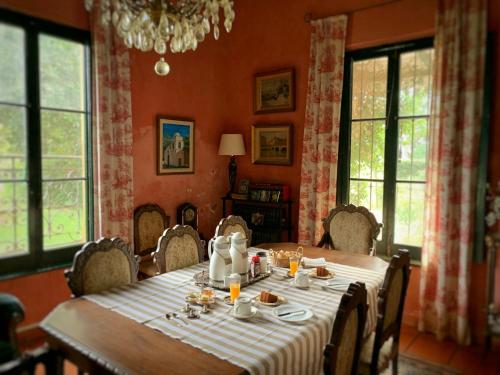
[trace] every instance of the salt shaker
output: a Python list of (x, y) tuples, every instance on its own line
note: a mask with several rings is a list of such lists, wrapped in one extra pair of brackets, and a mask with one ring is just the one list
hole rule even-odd
[(262, 274), (264, 274), (268, 273), (268, 268), (267, 253), (263, 251), (259, 251), (261, 252), (257, 252), (257, 256), (259, 256), (260, 260), (260, 270)]

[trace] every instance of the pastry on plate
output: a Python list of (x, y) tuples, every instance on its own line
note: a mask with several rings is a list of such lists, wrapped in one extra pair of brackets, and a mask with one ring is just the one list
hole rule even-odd
[(276, 303), (278, 300), (278, 296), (266, 291), (261, 291), (260, 297), (260, 301), (266, 303)]
[(316, 269), (316, 275), (319, 277), (325, 277), (329, 276), (330, 272), (327, 270), (325, 266), (317, 266)]

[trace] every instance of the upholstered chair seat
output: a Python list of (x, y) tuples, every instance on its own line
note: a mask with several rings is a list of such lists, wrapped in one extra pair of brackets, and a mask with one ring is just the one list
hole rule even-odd
[[(375, 337), (375, 332), (372, 332), (365, 340), (362, 345), (360, 357), (359, 373), (364, 374), (370, 374), (370, 368), (369, 364), (371, 363)], [(381, 372), (389, 366), (390, 361), (392, 357), (393, 349), (393, 338), (391, 337), (381, 346), (378, 361), (378, 370)]]
[(251, 246), (252, 232), (248, 227), (246, 221), (240, 216), (231, 215), (226, 218), (221, 219), (219, 223), (216, 228), (215, 236), (226, 236), (232, 233), (239, 232), (244, 235), (247, 240), (247, 247)]
[(190, 226), (186, 225), (177, 225), (173, 228), (168, 228), (159, 239), (157, 248), (153, 255), (159, 273), (169, 272), (203, 262), (204, 250), (203, 241), (201, 241), (197, 231)]
[(327, 246), (334, 249), (351, 253), (370, 254), (374, 255), (375, 249), (375, 241), (380, 232), (381, 224), (378, 224), (373, 214), (364, 207), (357, 207), (353, 205), (344, 205), (331, 210), (328, 216), (323, 219), (324, 234), (318, 246), (319, 247)]
[(103, 238), (96, 242), (89, 242), (79, 251), (75, 255), (72, 268), (66, 271), (65, 275), (69, 286), (75, 296), (79, 296), (89, 294), (101, 292), (116, 287), (132, 283), (137, 281), (138, 263), (138, 259), (134, 257), (129, 247), (124, 241), (119, 238), (107, 239), (109, 238)]

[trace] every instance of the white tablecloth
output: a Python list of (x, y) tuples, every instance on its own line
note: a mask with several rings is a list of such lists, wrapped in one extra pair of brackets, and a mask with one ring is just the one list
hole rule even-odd
[[(222, 302), (222, 298), (229, 293), (217, 291), (218, 301), (211, 313), (202, 316), (197, 320), (187, 320), (189, 325), (180, 327), (165, 318), (165, 312), (178, 312), (185, 304), (184, 297), (186, 293), (200, 290), (193, 284), (193, 275), (208, 268), (208, 262), (154, 277), (140, 282), (101, 293), (82, 297), (168, 335), (248, 370), (252, 374), (317, 374), (322, 372), (323, 350), (330, 338), (335, 317), (343, 292), (324, 291), (319, 284), (314, 284), (307, 290), (295, 289), (288, 280), (284, 281), (272, 276), (242, 289), (241, 295), (251, 297), (259, 295), (261, 290), (268, 289), (286, 298), (289, 303), (298, 303), (308, 306), (314, 313), (314, 318), (300, 325), (283, 322), (272, 315), (272, 308), (258, 305), (259, 313), (249, 321), (235, 319), (227, 313), (229, 307)], [(375, 328), (376, 320), (377, 293), (383, 281), (384, 273), (327, 262), (327, 268), (333, 269), (338, 277), (364, 282), (367, 286), (369, 307), (366, 330), (370, 332)], [(250, 255), (261, 249), (250, 248)], [(285, 270), (275, 270), (279, 273)]]

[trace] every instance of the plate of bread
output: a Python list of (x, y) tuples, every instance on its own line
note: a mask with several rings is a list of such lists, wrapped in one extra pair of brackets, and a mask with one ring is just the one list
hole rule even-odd
[(334, 277), (335, 275), (334, 271), (329, 270), (324, 266), (319, 266), (317, 267), (311, 271), (310, 276), (314, 278), (323, 279), (330, 279)]
[(281, 304), (286, 302), (286, 299), (283, 297), (272, 293), (267, 291), (261, 291), (260, 295), (259, 295), (255, 297), (255, 301), (263, 305), (268, 306), (277, 306)]

